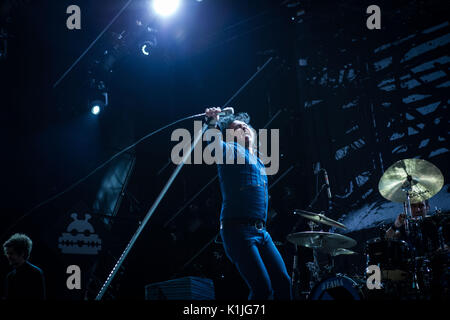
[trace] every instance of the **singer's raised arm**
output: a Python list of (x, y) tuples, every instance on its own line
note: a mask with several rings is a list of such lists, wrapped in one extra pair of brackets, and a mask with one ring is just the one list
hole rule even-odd
[[(220, 113), (223, 113), (221, 107), (214, 107), (212, 108), (207, 108), (205, 111), (205, 120), (208, 125), (208, 129), (205, 133), (203, 139), (207, 144), (203, 157), (206, 164), (216, 164), (220, 165), (226, 163), (230, 163), (236, 153), (232, 145), (228, 144), (224, 141), (222, 132), (221, 131), (221, 125), (219, 124), (220, 118)], [(221, 150), (223, 152), (215, 152)]]

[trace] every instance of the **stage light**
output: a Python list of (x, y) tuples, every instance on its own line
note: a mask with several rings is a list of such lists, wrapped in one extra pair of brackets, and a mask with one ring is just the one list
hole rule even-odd
[(104, 110), (104, 108), (108, 106), (109, 103), (108, 98), (108, 93), (106, 92), (91, 92), (88, 102), (88, 107), (93, 115), (97, 115)]
[(153, 50), (157, 47), (157, 40), (156, 36), (157, 34), (157, 30), (149, 27), (147, 27), (147, 30), (143, 37), (142, 41), (140, 43), (140, 49), (143, 55), (149, 56)]
[(174, 13), (178, 8), (180, 4), (180, 0), (153, 0), (153, 8), (156, 13), (162, 16), (168, 16)]
[(150, 51), (151, 51), (153, 46), (152, 45), (149, 41), (145, 41), (142, 45), (141, 50), (143, 54), (147, 56), (150, 55)]
[(100, 113), (101, 109), (99, 105), (96, 105), (91, 108), (91, 113), (95, 115), (98, 115)]

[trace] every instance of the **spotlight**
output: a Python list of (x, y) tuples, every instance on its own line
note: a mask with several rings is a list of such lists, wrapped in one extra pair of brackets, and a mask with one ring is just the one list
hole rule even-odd
[(140, 49), (143, 55), (149, 56), (153, 50), (157, 47), (157, 39), (156, 37), (157, 31), (154, 29), (147, 27), (147, 31), (145, 35), (143, 40), (140, 45)]
[(162, 16), (168, 16), (173, 14), (178, 8), (180, 4), (180, 0), (153, 0), (153, 8), (156, 13)]
[(91, 108), (91, 113), (95, 115), (98, 115), (100, 113), (101, 109), (99, 105), (96, 105)]
[(150, 41), (145, 41), (141, 46), (141, 51), (144, 55), (149, 56), (151, 51), (152, 51), (155, 45)]
[(144, 55), (148, 56), (151, 53), (149, 52), (150, 46), (146, 43), (145, 42), (142, 46), (141, 50)]
[(104, 93), (101, 93), (101, 98), (90, 100), (89, 104), (90, 110), (93, 115), (98, 115), (107, 105), (108, 107), (108, 95), (106, 92), (102, 92)]

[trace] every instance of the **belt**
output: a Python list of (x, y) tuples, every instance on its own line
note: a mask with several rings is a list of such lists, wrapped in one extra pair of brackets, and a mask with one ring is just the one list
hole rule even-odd
[(263, 220), (259, 219), (231, 219), (227, 219), (225, 220), (221, 220), (220, 223), (220, 229), (222, 229), (226, 226), (227, 227), (248, 226), (254, 226), (256, 229), (261, 230), (265, 228), (265, 223)]

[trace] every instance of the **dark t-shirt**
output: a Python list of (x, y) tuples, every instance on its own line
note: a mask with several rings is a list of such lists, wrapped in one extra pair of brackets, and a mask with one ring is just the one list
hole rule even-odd
[(41, 269), (27, 261), (21, 266), (15, 269), (8, 274), (6, 278), (5, 289), (5, 299), (37, 299), (41, 300), (46, 299), (44, 275)]

